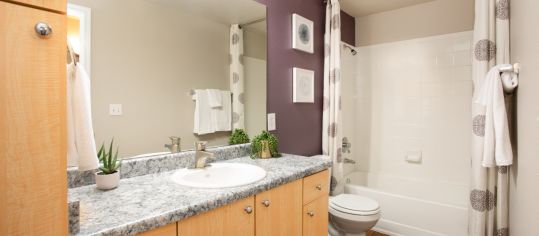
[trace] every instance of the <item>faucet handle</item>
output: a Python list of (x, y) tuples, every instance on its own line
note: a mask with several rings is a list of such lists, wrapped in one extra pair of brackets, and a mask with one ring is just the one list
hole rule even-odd
[(175, 144), (180, 143), (181, 138), (179, 137), (173, 136), (171, 136), (169, 137), (172, 143)]
[(206, 150), (207, 142), (208, 141), (196, 141), (195, 144), (195, 150), (198, 151), (204, 151)]

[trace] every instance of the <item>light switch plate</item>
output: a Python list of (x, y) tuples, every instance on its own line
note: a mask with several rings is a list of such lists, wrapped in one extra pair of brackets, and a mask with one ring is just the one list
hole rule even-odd
[(275, 113), (268, 113), (267, 116), (267, 127), (268, 131), (272, 131), (276, 130), (276, 117)]
[(122, 104), (109, 104), (109, 115), (114, 116), (121, 116), (123, 114), (122, 111)]

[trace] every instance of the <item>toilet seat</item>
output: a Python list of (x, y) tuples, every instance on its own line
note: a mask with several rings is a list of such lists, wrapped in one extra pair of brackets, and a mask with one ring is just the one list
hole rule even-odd
[(369, 216), (378, 214), (380, 212), (380, 208), (379, 203), (371, 199), (357, 195), (351, 194), (341, 194), (330, 199), (329, 203), (329, 207), (334, 210), (344, 213), (352, 215), (363, 216)]

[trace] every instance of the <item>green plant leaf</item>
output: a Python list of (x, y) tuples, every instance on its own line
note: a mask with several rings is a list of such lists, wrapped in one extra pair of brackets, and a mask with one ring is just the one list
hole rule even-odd
[(256, 158), (262, 150), (263, 147), (261, 142), (265, 140), (267, 140), (269, 144), (270, 154), (271, 152), (272, 157), (279, 157), (283, 156), (278, 152), (278, 140), (276, 136), (265, 130), (263, 130), (260, 134), (254, 137), (251, 143), (251, 158)]
[(103, 156), (105, 155), (103, 155), (105, 151), (104, 144), (104, 142), (103, 142), (98, 152), (97, 153), (98, 160), (101, 162), (103, 162)]
[(118, 148), (117, 148), (114, 156), (112, 160), (110, 169), (113, 171), (116, 171), (118, 167), (117, 164)]
[(248, 136), (243, 129), (234, 129), (234, 130), (229, 138), (229, 144), (231, 145), (247, 143), (250, 141)]
[(110, 168), (112, 163), (110, 162), (112, 162), (113, 148), (114, 138), (112, 138), (109, 148), (108, 156), (107, 154), (106, 157), (106, 163), (107, 161), (106, 167), (109, 168)]

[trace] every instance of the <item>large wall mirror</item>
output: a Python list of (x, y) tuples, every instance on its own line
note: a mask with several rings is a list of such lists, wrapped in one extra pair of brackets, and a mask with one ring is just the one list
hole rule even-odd
[[(228, 145), (229, 136), (234, 128), (243, 128), (251, 137), (266, 129), (266, 6), (252, 0), (69, 0), (68, 27), (68, 41), (77, 55), (77, 59), (89, 72), (91, 84), (92, 117), (97, 147), (109, 143), (112, 138), (119, 147), (119, 157), (124, 158), (163, 154), (170, 151), (163, 145), (170, 143), (170, 136), (181, 137), (181, 150), (192, 150), (195, 141), (208, 141), (208, 146)], [(216, 106), (222, 108), (219, 115), (208, 116)], [(204, 105), (204, 96), (210, 100)], [(226, 99), (227, 91), (231, 98)]]

